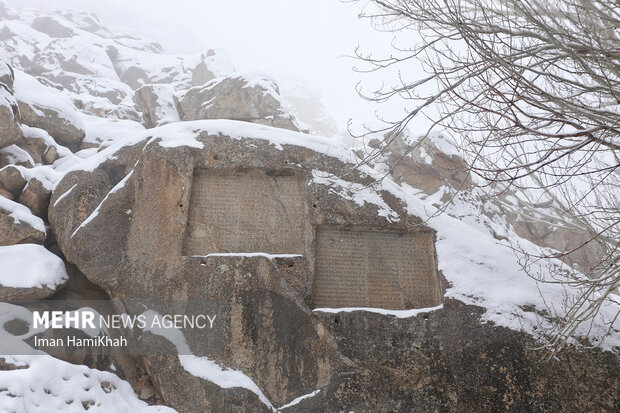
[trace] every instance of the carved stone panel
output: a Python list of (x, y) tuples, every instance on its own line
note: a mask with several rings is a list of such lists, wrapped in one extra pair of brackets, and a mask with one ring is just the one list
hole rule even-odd
[(436, 267), (432, 233), (403, 233), (368, 231), (351, 231), (328, 228), (318, 228), (316, 236), (316, 248), (313, 299), (314, 307), (374, 307), (392, 309), (406, 309), (436, 306), (441, 302), (440, 290)]
[(252, 252), (304, 254), (305, 209), (303, 180), (297, 176), (268, 176), (262, 171), (235, 173), (212, 172), (207, 170), (197, 170), (193, 177), (186, 232), (183, 249), (183, 255), (205, 255), (211, 253), (229, 253)]

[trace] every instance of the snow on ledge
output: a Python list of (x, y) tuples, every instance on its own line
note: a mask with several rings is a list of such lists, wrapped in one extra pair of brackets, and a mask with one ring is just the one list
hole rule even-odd
[(12, 218), (15, 224), (25, 223), (29, 225), (33, 228), (46, 234), (46, 229), (43, 220), (35, 215), (25, 206), (2, 196), (0, 196), (0, 211), (5, 212)]
[(294, 406), (298, 404), (302, 401), (313, 397), (320, 393), (321, 389), (318, 389), (314, 391), (305, 395), (298, 397), (287, 404), (286, 404), (282, 406), (277, 410), (282, 410)]
[(264, 257), (268, 259), (285, 258), (293, 258), (304, 257), (300, 254), (272, 254), (261, 252), (249, 252), (247, 253), (212, 253), (205, 255), (194, 255), (190, 257), (194, 258), (198, 258), (221, 257)]
[(443, 309), (443, 304), (433, 307), (404, 310), (391, 310), (378, 308), (364, 307), (333, 308), (317, 308), (311, 311), (316, 312), (333, 313), (363, 311), (386, 315), (393, 316), (397, 318), (408, 318), (416, 316), (423, 313), (426, 313), (438, 310)]

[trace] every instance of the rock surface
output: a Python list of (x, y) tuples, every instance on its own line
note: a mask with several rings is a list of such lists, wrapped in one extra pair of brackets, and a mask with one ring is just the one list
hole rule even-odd
[(0, 61), (0, 149), (18, 142), (21, 137), (21, 131), (19, 127), (20, 117), (17, 102), (13, 95), (13, 88), (14, 74), (12, 68), (6, 64)]
[[(56, 188), (51, 203), (75, 185), (59, 205), (51, 207), (50, 218), (62, 249), (66, 255), (90, 280), (104, 288), (113, 298), (134, 299), (147, 296), (173, 300), (205, 299), (219, 303), (220, 339), (209, 345), (206, 356), (225, 367), (242, 372), (254, 381), (264, 396), (248, 390), (215, 390), (218, 386), (187, 372), (173, 357), (146, 357), (151, 377), (166, 401), (182, 411), (217, 410), (234, 400), (249, 409), (264, 410), (268, 404), (283, 405), (300, 395), (328, 385), (333, 377), (351, 370), (354, 366), (337, 351), (325, 328), (311, 314), (313, 225), (356, 225), (388, 230), (431, 230), (417, 227), (415, 216), (406, 221), (402, 203), (384, 193), (393, 216), (379, 217), (377, 206), (371, 203), (359, 205), (332, 192), (329, 185), (312, 183), (312, 171), (316, 169), (333, 173), (347, 170), (348, 166), (334, 158), (321, 156), (310, 149), (289, 145), (280, 150), (261, 140), (249, 139), (240, 141), (204, 132), (196, 138), (206, 147), (200, 150), (184, 146), (171, 148), (152, 142), (134, 156), (123, 156), (103, 164), (93, 172), (70, 173)], [(241, 171), (253, 168), (273, 176), (301, 176), (309, 183), (302, 185), (308, 215), (301, 244), (305, 257), (291, 258), (280, 261), (264, 257), (231, 258), (223, 257), (193, 258), (182, 253), (185, 221), (190, 203), (191, 179), (194, 167)], [(369, 184), (371, 178), (357, 175), (350, 179)], [(189, 397), (195, 390), (206, 397)], [(85, 206), (77, 210), (66, 206), (77, 204)], [(160, 216), (167, 216), (165, 220), (153, 220)], [(157, 272), (159, 277), (144, 277)]]
[(47, 219), (48, 207), (52, 191), (44, 186), (44, 185), (38, 178), (31, 178), (26, 185), (19, 197), (18, 201), (29, 208), (33, 214), (44, 219)]
[(260, 77), (246, 78), (242, 76), (234, 77), (217, 78), (201, 86), (192, 88), (179, 97), (177, 106), (181, 120), (218, 119), (225, 119), (238, 120), (262, 124), (300, 132), (303, 128), (290, 112), (285, 108), (276, 84), (270, 80)]
[[(200, 132), (200, 122), (187, 125), (195, 139), (167, 140), (164, 135), (174, 129), (157, 129), (150, 143), (139, 142), (90, 172), (78, 171), (68, 174), (53, 193), (52, 204), (62, 195), (63, 201), (50, 209), (50, 219), (64, 253), (91, 281), (124, 302), (147, 296), (173, 300), (204, 300), (218, 308), (218, 333), (207, 340), (207, 351), (200, 347), (201, 341), (189, 332), (185, 337), (187, 349), (154, 334), (142, 335), (142, 344), (179, 351), (181, 355), (151, 354), (143, 358), (154, 384), (166, 402), (180, 411), (226, 411), (270, 411), (304, 395), (289, 411), (549, 411), (555, 409), (573, 411), (617, 408), (616, 394), (620, 365), (615, 354), (596, 352), (571, 352), (563, 359), (538, 365), (541, 354), (530, 349), (535, 343), (528, 335), (481, 322), (482, 309), (449, 299), (443, 307), (404, 319), (364, 312), (330, 313), (312, 311), (314, 266), (314, 230), (303, 230), (303, 257), (199, 255), (184, 253), (185, 222), (191, 203), (191, 179), (200, 169), (243, 172), (253, 169), (271, 176), (305, 176), (306, 228), (318, 226), (377, 228), (383, 230), (425, 230), (416, 217), (407, 215), (400, 200), (385, 191), (378, 191), (386, 205), (346, 198), (347, 189), (356, 184), (372, 186), (373, 178), (352, 170), (340, 160), (294, 144), (275, 144), (259, 139), (231, 138), (216, 132)], [(249, 386), (227, 387), (222, 371), (243, 375)], [(316, 171), (347, 177), (347, 181), (320, 182)], [(555, 399), (543, 389), (554, 385), (554, 394), (568, 394), (578, 387), (580, 396)], [(588, 371), (585, 381), (575, 371)]]

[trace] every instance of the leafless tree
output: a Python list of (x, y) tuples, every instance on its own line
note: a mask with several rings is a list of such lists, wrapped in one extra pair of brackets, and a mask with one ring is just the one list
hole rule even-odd
[[(396, 67), (406, 74), (411, 61), (420, 62), (425, 74), (411, 81), (405, 80), (406, 76), (396, 76), (391, 87), (384, 87), (369, 94), (359, 91), (367, 99), (380, 102), (401, 97), (414, 105), (403, 118), (387, 122), (383, 131), (387, 144), (417, 118), (426, 116), (432, 120), (431, 129), (448, 130), (459, 142), (471, 170), (486, 185), (503, 189), (512, 187), (522, 191), (543, 191), (569, 216), (578, 218), (592, 235), (574, 250), (525, 256), (524, 268), (529, 269), (532, 260), (565, 259), (587, 244), (598, 243), (599, 258), (585, 269), (554, 274), (552, 282), (563, 283), (581, 292), (571, 299), (547, 346), (552, 352), (561, 349), (580, 324), (592, 322), (605, 300), (612, 299), (620, 284), (620, 4), (617, 0), (367, 0), (361, 17), (368, 17), (377, 30), (399, 33), (414, 31), (421, 41), (406, 47), (393, 42), (389, 55), (378, 57), (357, 51), (357, 57), (369, 65), (367, 70), (380, 71)], [(611, 328), (615, 319), (608, 321)]]

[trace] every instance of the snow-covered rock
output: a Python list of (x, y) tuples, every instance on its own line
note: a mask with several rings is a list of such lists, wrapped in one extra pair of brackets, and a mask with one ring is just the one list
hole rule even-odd
[(61, 259), (40, 245), (34, 244), (17, 244), (19, 245), (0, 246), (0, 301), (9, 301), (39, 299), (49, 297), (64, 285), (68, 278), (64, 263)]
[(250, 75), (246, 76), (237, 75), (229, 77), (216, 78), (201, 86), (192, 88), (177, 97), (180, 118), (185, 121), (204, 119), (230, 119), (262, 124), (295, 131), (307, 130), (305, 126), (300, 123), (291, 113), (289, 108), (280, 96), (277, 84), (272, 80), (260, 75)]
[(57, 90), (45, 86), (36, 79), (20, 70), (16, 70), (14, 87), (23, 123), (27, 125), (45, 130), (58, 142), (70, 148), (78, 148), (85, 134), (84, 126), (79, 113), (72, 103)]
[(133, 100), (143, 113), (143, 122), (146, 128), (151, 128), (174, 122), (178, 122), (180, 119), (175, 105), (174, 96), (174, 88), (170, 85), (161, 85), (154, 84), (143, 86), (136, 91), (133, 97)]
[(46, 237), (46, 229), (42, 220), (38, 217), (32, 214), (28, 208), (7, 198), (0, 196), (0, 246), (29, 243), (38, 244), (43, 244)]

